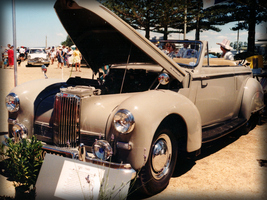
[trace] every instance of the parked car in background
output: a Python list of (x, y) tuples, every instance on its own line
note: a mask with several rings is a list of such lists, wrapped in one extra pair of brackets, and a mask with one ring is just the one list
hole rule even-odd
[(50, 62), (50, 60), (49, 56), (45, 50), (45, 48), (29, 48), (29, 51), (27, 55), (27, 66), (36, 65), (44, 65), (49, 66)]
[(9, 114), (9, 134), (17, 140), (34, 135), (44, 143), (43, 150), (91, 163), (109, 166), (118, 170), (131, 169), (138, 171), (139, 178), (144, 192), (150, 195), (156, 194), (166, 188), (174, 171), (177, 159), (182, 156), (193, 157), (200, 154), (202, 144), (215, 140), (242, 126), (249, 130), (255, 125), (257, 118), (264, 107), (262, 86), (253, 78), (251, 69), (247, 66), (231, 61), (218, 58), (204, 57), (209, 53), (207, 41), (173, 40), (159, 41), (164, 44), (171, 43), (181, 51), (185, 45), (191, 53), (186, 53), (186, 57), (170, 57), (113, 13), (96, 1), (80, 1), (79, 5), (73, 1), (57, 0), (54, 7), (61, 22), (72, 39), (96, 75), (100, 73), (100, 69), (105, 65), (109, 65), (109, 71), (102, 82), (97, 75), (91, 79), (79, 77), (71, 77), (66, 81), (50, 79), (36, 80), (15, 87), (6, 98), (6, 103)]

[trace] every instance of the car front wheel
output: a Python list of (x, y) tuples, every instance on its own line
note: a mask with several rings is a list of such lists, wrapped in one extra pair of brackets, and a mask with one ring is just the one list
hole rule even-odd
[(167, 129), (160, 129), (154, 136), (147, 162), (141, 170), (139, 175), (141, 181), (142, 187), (142, 191), (148, 195), (153, 195), (160, 192), (167, 187), (167, 186), (175, 168), (177, 158), (178, 148), (176, 139), (173, 134), (171, 130)]

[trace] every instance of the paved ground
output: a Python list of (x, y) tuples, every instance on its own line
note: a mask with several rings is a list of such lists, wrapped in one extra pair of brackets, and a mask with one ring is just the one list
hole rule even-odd
[[(258, 126), (246, 135), (243, 135), (239, 130), (215, 142), (203, 146), (202, 153), (197, 160), (184, 163), (184, 168), (177, 168), (173, 177), (170, 181), (169, 185), (162, 193), (146, 199), (225, 199), (267, 199), (266, 174), (267, 176), (267, 164), (262, 163), (265, 166), (260, 166), (260, 160), (267, 160), (267, 121), (266, 116), (263, 120), (263, 124)], [(0, 107), (1, 112), (0, 119), (0, 132), (6, 132), (7, 128), (6, 120), (7, 116), (4, 104), (4, 98), (14, 85), (14, 71), (11, 69), (6, 69), (0, 68), (0, 92), (1, 90)], [(52, 78), (67, 79), (70, 75), (75, 76), (92, 77), (91, 70), (85, 67), (82, 68), (82, 72), (71, 72), (71, 68), (57, 69), (57, 65), (53, 65), (48, 68), (47, 77)], [(44, 77), (41, 71), (40, 67), (26, 67), (24, 62), (21, 67), (18, 67), (18, 85), (30, 80), (37, 79), (43, 79)], [(0, 171), (0, 195), (14, 196), (14, 189), (11, 182), (6, 180), (7, 178)], [(133, 196), (133, 199), (140, 199), (140, 196)], [(4, 137), (0, 135), (0, 140)]]

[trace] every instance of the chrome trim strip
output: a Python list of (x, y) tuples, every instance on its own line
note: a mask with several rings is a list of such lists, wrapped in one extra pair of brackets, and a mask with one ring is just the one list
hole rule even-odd
[(50, 123), (38, 121), (35, 121), (35, 124), (38, 125), (47, 127), (51, 128), (52, 127), (48, 124)]
[(224, 78), (237, 76), (246, 75), (250, 75), (253, 73), (251, 72), (243, 72), (239, 73), (232, 73), (228, 74), (214, 75), (205, 76), (197, 77), (193, 77), (192, 81), (206, 80), (213, 79)]
[(103, 133), (96, 132), (84, 130), (81, 129), (80, 132), (80, 134), (88, 135), (93, 136), (101, 136), (101, 138), (104, 138), (105, 136), (105, 134)]

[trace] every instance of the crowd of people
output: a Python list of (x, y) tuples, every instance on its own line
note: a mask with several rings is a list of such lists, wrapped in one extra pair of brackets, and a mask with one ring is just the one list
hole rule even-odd
[(162, 51), (170, 57), (173, 58), (189, 58), (193, 57), (197, 58), (198, 54), (198, 50), (197, 49), (194, 45), (187, 43), (183, 43), (183, 47), (179, 49), (177, 48), (176, 47), (174, 43), (169, 43), (169, 42), (162, 46)]
[[(174, 43), (166, 42), (168, 43), (158, 45), (156, 44), (163, 52), (171, 58), (193, 58), (191, 57), (197, 58), (198, 56), (198, 46), (188, 42), (183, 43), (183, 47), (178, 49)], [(220, 49), (222, 50), (221, 58), (223, 58), (227, 60), (234, 60), (234, 56), (232, 52), (231, 53), (232, 47), (230, 47), (230, 42), (228, 39), (224, 39), (221, 43), (215, 43), (219, 45), (220, 45)]]
[[(46, 49), (47, 54), (49, 55), (52, 66), (56, 60), (58, 63), (57, 68), (62, 69), (63, 66), (67, 66), (68, 68), (74, 65), (76, 70), (77, 71), (81, 72), (81, 64), (82, 56), (80, 52), (76, 46), (74, 50), (70, 47), (63, 45), (61, 45), (56, 48), (53, 46)], [(189, 58), (193, 57), (197, 58), (198, 54), (198, 48), (192, 44), (184, 43), (182, 48), (178, 49), (174, 43), (167, 42), (165, 45), (159, 46), (165, 54), (172, 58)], [(14, 48), (12, 45), (8, 44), (6, 48), (1, 46), (1, 52), (2, 58), (1, 62), (2, 62), (0, 67), (4, 66), (4, 68), (14, 68)], [(222, 51), (221, 57), (227, 60), (234, 60), (234, 57), (230, 50), (232, 49), (230, 46), (230, 42), (228, 39), (224, 39), (221, 43), (217, 43), (220, 47)], [(20, 67), (21, 62), (23, 62), (26, 57), (27, 52), (27, 48), (21, 46), (18, 50), (19, 55), (17, 60)]]
[(51, 64), (53, 64), (56, 60), (58, 63), (57, 68), (62, 69), (63, 66), (67, 66), (68, 68), (74, 65), (76, 70), (77, 71), (81, 72), (81, 68), (80, 70), (81, 64), (82, 56), (80, 52), (76, 46), (74, 49), (74, 50), (70, 47), (64, 45), (60, 45), (59, 47), (55, 49), (55, 48), (53, 45), (51, 49), (49, 46), (46, 50), (46, 51), (50, 58)]
[[(54, 46), (46, 48), (45, 50), (48, 55), (49, 55), (50, 59), (50, 63), (52, 66), (56, 60), (58, 63), (57, 68), (62, 68), (63, 66), (67, 66), (68, 68), (72, 66), (75, 66), (76, 71), (82, 72), (81, 71), (81, 64), (82, 56), (80, 52), (76, 46), (73, 50), (71, 47), (70, 47), (63, 45), (61, 45), (55, 48)], [(8, 43), (7, 47), (5, 47), (1, 46), (1, 57), (2, 55), (1, 63), (0, 67), (2, 68), (2, 65), (5, 69), (8, 68), (14, 68), (14, 47)], [(27, 58), (28, 48), (24, 47), (25, 46), (21, 46), (17, 49), (18, 55), (17, 59), (18, 65), (19, 67), (23, 61)]]
[(9, 67), (9, 68), (13, 68), (14, 66), (14, 49), (13, 51), (14, 47), (12, 45), (8, 44), (7, 47), (5, 47), (1, 46), (1, 53), (2, 57), (1, 62), (2, 60), (0, 68), (1, 67), (2, 69), (2, 65), (3, 65), (5, 69)]

